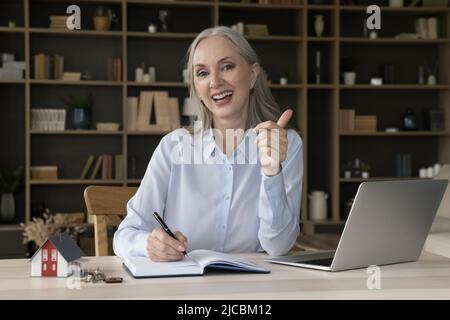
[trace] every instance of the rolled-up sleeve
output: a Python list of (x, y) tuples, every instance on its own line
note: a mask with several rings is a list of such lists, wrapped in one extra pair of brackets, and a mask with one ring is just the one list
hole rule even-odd
[(164, 211), (171, 170), (170, 152), (170, 143), (167, 142), (167, 136), (161, 140), (161, 141), (152, 156), (140, 186), (135, 195), (131, 198), (127, 204), (127, 214), (114, 235), (113, 246), (115, 254), (123, 258), (130, 256), (148, 256), (146, 246), (148, 237), (151, 232), (157, 226), (152, 214), (155, 210), (162, 215)]
[(287, 253), (294, 244), (300, 232), (299, 219), (302, 189), (303, 171), (303, 150), (302, 141), (299, 135), (293, 130), (288, 130), (288, 150), (286, 159), (282, 163), (282, 169), (278, 175), (269, 177), (262, 173), (262, 177), (260, 189), (259, 210), (260, 225), (258, 233), (258, 237), (262, 247), (269, 255), (274, 256), (281, 255)]

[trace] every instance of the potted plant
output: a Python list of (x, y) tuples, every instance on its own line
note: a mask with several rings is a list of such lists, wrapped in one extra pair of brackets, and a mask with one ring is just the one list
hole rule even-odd
[(361, 175), (363, 179), (368, 179), (370, 175), (370, 172), (371, 168), (369, 164), (368, 163), (362, 162), (360, 167), (361, 169)]
[(356, 82), (356, 59), (353, 57), (346, 57), (342, 59), (341, 69), (342, 68), (344, 84), (347, 85), (354, 85)]
[(19, 167), (14, 170), (8, 170), (4, 169), (0, 171), (0, 182), (1, 204), (1, 208), (0, 212), (2, 221), (9, 222), (14, 219), (15, 211), (15, 207), (14, 194), (17, 190), (22, 180), (23, 174), (23, 167)]
[(62, 99), (71, 110), (71, 122), (72, 128), (77, 129), (87, 129), (91, 126), (92, 111), (93, 99), (93, 95), (94, 94), (90, 93), (86, 96), (78, 97), (70, 95)]
[(344, 173), (344, 178), (349, 179), (352, 177), (353, 163), (350, 161), (348, 161), (344, 167), (343, 169)]
[(98, 6), (95, 11), (93, 17), (95, 30), (100, 31), (105, 31), (110, 30), (111, 24), (111, 22), (117, 23), (118, 21), (115, 14), (113, 13), (111, 9), (105, 6)]

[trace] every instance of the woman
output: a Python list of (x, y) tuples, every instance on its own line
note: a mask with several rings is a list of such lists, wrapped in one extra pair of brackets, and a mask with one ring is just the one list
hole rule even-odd
[[(283, 114), (273, 99), (255, 53), (246, 40), (236, 32), (226, 27), (217, 27), (205, 30), (198, 35), (189, 48), (187, 65), (190, 82), (190, 96), (198, 106), (198, 124), (192, 134), (185, 129), (178, 129), (162, 138), (151, 159), (140, 187), (127, 206), (127, 215), (114, 236), (114, 251), (118, 256), (138, 255), (147, 256), (154, 261), (175, 261), (183, 258), (183, 251), (203, 248), (225, 252), (248, 252), (265, 251), (271, 255), (284, 255), (294, 244), (299, 233), (299, 217), (303, 168), (301, 139), (295, 131), (284, 129), (292, 115), (292, 110), (287, 110)], [(165, 222), (175, 233), (177, 239), (170, 237), (159, 225), (151, 213), (155, 211), (162, 215)]]

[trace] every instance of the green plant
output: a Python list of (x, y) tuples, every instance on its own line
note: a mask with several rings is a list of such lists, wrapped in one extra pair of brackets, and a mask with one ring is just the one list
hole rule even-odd
[(84, 109), (91, 109), (93, 104), (93, 96), (92, 92), (85, 96), (77, 97), (72, 95), (68, 95), (68, 96), (62, 98), (62, 99), (67, 106), (73, 109), (79, 108)]
[(109, 7), (103, 6), (99, 6), (95, 9), (94, 16), (95, 17), (108, 17), (111, 21), (112, 22), (117, 23), (118, 21), (118, 20), (115, 13), (113, 13), (111, 9)]
[(21, 167), (16, 168), (18, 169), (12, 170), (8, 170), (4, 169), (0, 170), (0, 192), (1, 194), (6, 193), (15, 193), (17, 190), (22, 180), (23, 174), (23, 168)]
[(355, 58), (353, 57), (344, 57), (341, 62), (342, 73), (343, 72), (355, 72), (357, 63)]
[(371, 168), (371, 167), (368, 163), (362, 162), (360, 166), (360, 170), (363, 172), (370, 172)]

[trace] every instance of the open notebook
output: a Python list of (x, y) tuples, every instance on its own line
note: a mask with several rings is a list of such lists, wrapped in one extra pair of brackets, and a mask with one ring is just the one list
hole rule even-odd
[(206, 268), (224, 269), (244, 272), (265, 273), (271, 272), (263, 268), (246, 259), (223, 253), (207, 250), (200, 249), (189, 252), (183, 260), (175, 262), (154, 262), (146, 257), (129, 257), (124, 260), (124, 265), (134, 278), (158, 277), (175, 276), (204, 275)]

